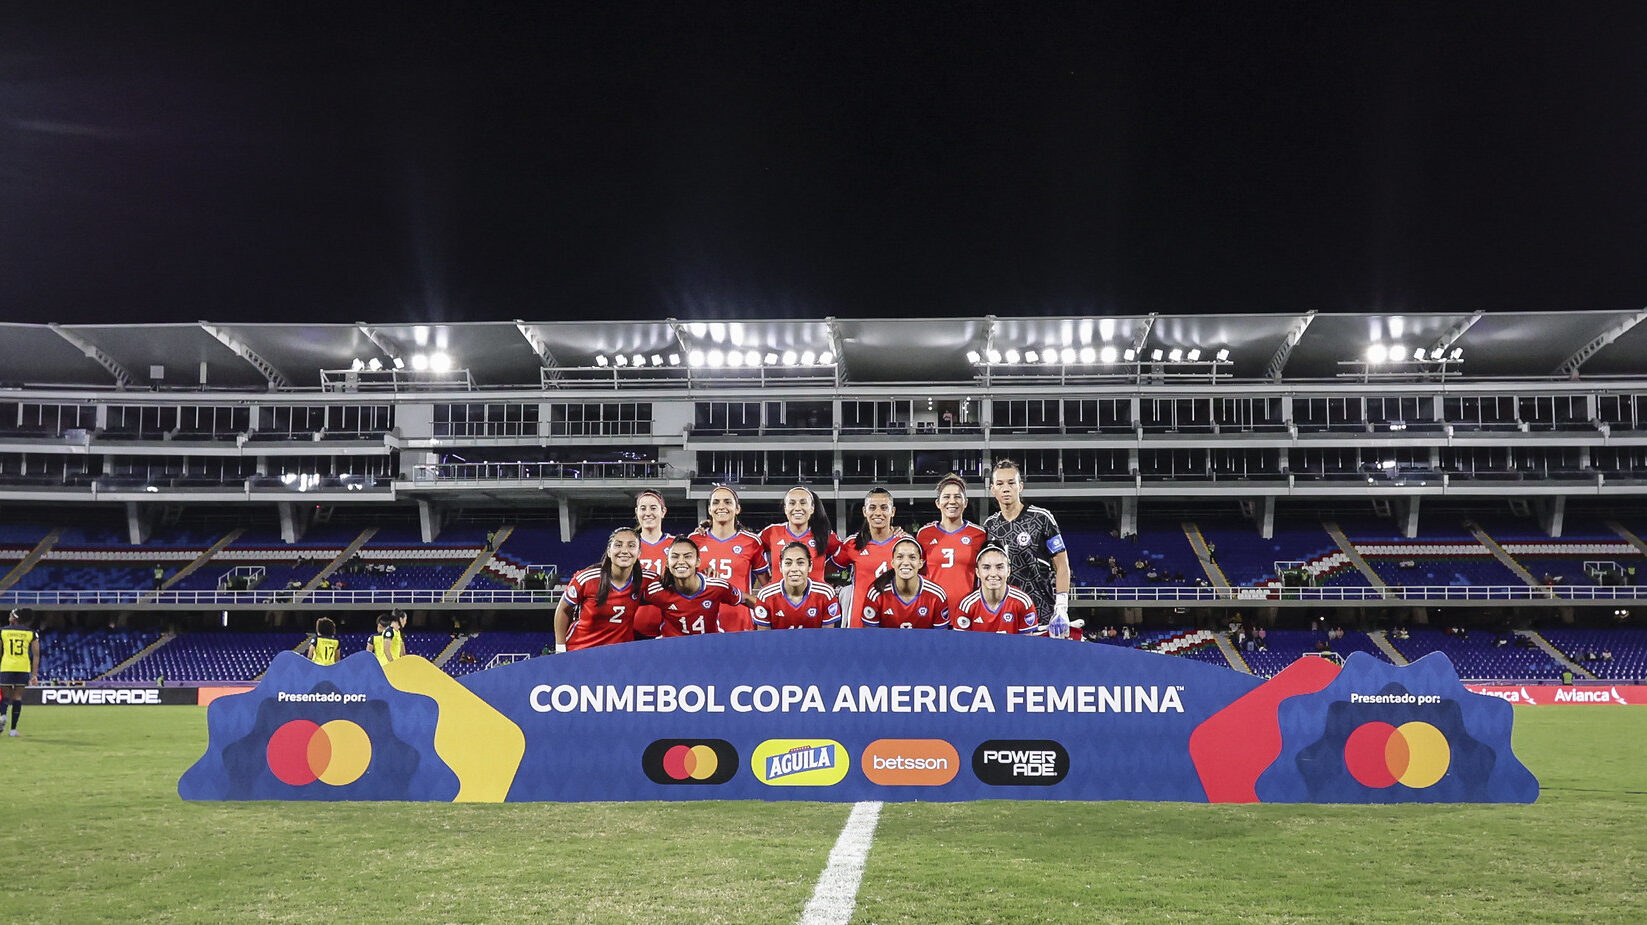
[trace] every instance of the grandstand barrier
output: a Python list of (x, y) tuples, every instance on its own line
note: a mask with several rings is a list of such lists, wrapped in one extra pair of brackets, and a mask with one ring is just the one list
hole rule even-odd
[[(292, 591), (264, 589), (249, 591), (177, 590), (8, 590), (0, 593), (0, 607), (28, 606), (57, 608), (150, 606), (213, 609), (310, 609), (337, 606), (414, 606), (421, 607), (482, 606), (497, 607), (554, 606), (561, 590), (523, 590), (496, 588), (468, 588), (455, 592), (439, 589), (385, 589), (306, 591), (296, 603)], [(1159, 603), (1218, 604), (1288, 603), (1395, 603), (1411, 601), (1456, 603), (1647, 602), (1647, 586), (1467, 586), (1417, 586), (1383, 589), (1361, 586), (1332, 586), (1291, 588), (1170, 586), (1152, 587), (1078, 587), (1071, 590), (1071, 603), (1080, 606)]]
[(282, 652), (253, 691), (218, 698), (208, 709), (209, 748), (178, 782), (184, 799), (527, 801), (735, 799), (857, 801), (1013, 799), (1361, 803), (1532, 802), (1539, 785), (1510, 749), (1513, 708), (1501, 698), (1470, 693), (1439, 652), (1400, 668), (1356, 652), (1342, 665), (1304, 658), (1267, 681), (1231, 670), (1132, 649), (992, 634), (911, 632), (755, 633), (685, 637), (636, 646), (611, 646), (525, 661), (453, 679), (422, 658), (406, 657), (383, 666), (364, 652), (324, 667)]

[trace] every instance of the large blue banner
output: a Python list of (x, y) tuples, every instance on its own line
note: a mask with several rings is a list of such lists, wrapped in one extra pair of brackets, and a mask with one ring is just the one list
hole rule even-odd
[(1510, 751), (1511, 707), (1499, 699), (1468, 693), (1440, 654), (1403, 668), (1354, 654), (1344, 669), (1320, 659), (1305, 659), (1269, 681), (1187, 659), (1117, 647), (974, 632), (868, 631), (773, 632), (684, 637), (542, 657), (453, 680), (422, 659), (405, 658), (382, 668), (365, 653), (321, 669), (290, 653), (280, 655), (256, 690), (216, 700), (209, 710), (210, 747), (178, 785), (187, 799), (408, 799), (542, 801), (723, 799), (894, 800), (1052, 799), (1247, 802), (1532, 801), (1538, 784)]

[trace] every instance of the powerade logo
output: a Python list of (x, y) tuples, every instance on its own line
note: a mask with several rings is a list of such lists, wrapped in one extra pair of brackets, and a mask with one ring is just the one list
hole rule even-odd
[(831, 740), (801, 739), (777, 739), (762, 742), (755, 750), (751, 758), (751, 769), (762, 783), (771, 786), (832, 786), (844, 779), (850, 764), (845, 748), (838, 742)]
[(1070, 760), (1067, 751), (1058, 742), (1051, 740), (989, 740), (978, 746), (972, 757), (973, 771), (980, 781), (991, 786), (1049, 786), (1063, 781), (1069, 772)]
[(652, 742), (643, 753), (642, 764), (646, 776), (655, 783), (667, 785), (716, 785), (725, 783), (735, 776), (739, 763), (738, 752), (729, 742), (719, 739), (667, 739)]
[(106, 705), (117, 704), (140, 705), (160, 704), (162, 701), (159, 689), (97, 689), (77, 688), (63, 689), (43, 688), (40, 693), (42, 704), (85, 704)]

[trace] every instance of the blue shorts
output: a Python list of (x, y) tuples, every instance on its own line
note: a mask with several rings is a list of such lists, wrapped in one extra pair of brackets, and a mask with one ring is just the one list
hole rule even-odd
[(0, 672), (0, 687), (27, 686), (30, 680), (30, 672)]

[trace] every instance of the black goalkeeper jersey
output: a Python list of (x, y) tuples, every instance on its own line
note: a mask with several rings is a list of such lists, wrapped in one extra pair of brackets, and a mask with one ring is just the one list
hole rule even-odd
[(1040, 506), (1026, 505), (1015, 519), (1008, 521), (998, 512), (989, 516), (982, 524), (991, 542), (1001, 546), (1007, 551), (1012, 574), (1010, 581), (1029, 595), (1042, 615), (1052, 614), (1055, 591), (1054, 582), (1055, 572), (1050, 560), (1058, 553), (1065, 551), (1065, 544), (1056, 520), (1050, 512)]

